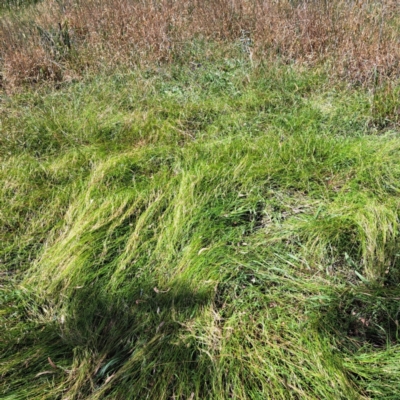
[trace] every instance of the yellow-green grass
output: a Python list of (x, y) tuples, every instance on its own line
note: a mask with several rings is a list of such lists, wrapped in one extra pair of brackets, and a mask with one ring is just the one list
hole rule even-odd
[(144, 69), (109, 77), (97, 76), (53, 90), (28, 91), (2, 100), (0, 135), (0, 311), (0, 398), (5, 399), (173, 399), (396, 399), (400, 398), (398, 326), (399, 300), (399, 242), (400, 139), (391, 116), (392, 100), (376, 93), (335, 86), (319, 73), (280, 66), (255, 66), (239, 56), (184, 65)]

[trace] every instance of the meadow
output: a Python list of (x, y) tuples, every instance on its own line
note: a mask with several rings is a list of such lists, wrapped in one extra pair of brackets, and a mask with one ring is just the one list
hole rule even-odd
[(0, 11), (0, 375), (0, 398), (6, 400), (27, 399), (163, 399), (256, 400), (273, 399), (400, 399), (399, 289), (400, 277), (399, 213), (400, 171), (398, 35), (398, 7), (395, 2), (295, 1), (187, 1), (71, 0), (28, 2), (10, 0)]

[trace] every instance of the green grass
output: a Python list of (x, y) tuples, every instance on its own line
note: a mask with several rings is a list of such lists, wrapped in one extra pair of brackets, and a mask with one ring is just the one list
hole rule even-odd
[(41, 0), (3, 0), (0, 4), (0, 12), (6, 10), (12, 10), (14, 11), (19, 8), (24, 7), (38, 3)]
[(330, 83), (323, 74), (286, 67), (253, 66), (239, 57), (220, 57), (216, 60), (143, 70), (106, 77), (97, 76), (53, 90), (28, 91), (2, 100), (0, 135), (0, 285), (0, 397), (5, 400), (18, 399), (394, 399), (400, 398), (398, 324), (399, 244), (400, 138), (393, 122), (393, 99)]

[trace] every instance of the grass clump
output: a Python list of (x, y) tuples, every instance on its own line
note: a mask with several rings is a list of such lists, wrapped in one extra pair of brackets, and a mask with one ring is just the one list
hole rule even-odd
[(62, 87), (57, 91), (45, 89), (17, 94), (2, 101), (0, 195), (0, 277), (1, 291), (0, 391), (2, 399), (223, 399), (325, 399), (399, 398), (398, 359), (399, 210), (400, 144), (397, 130), (382, 130), (368, 91), (329, 85), (324, 75), (285, 67), (254, 68), (248, 60), (238, 57), (167, 67), (148, 68), (109, 77), (100, 76)]

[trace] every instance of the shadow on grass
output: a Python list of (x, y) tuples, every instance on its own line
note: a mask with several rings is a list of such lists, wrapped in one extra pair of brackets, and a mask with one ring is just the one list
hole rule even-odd
[[(189, 386), (195, 374), (199, 379), (199, 368), (204, 375), (200, 377), (204, 390), (211, 370), (210, 358), (203, 355), (198, 342), (190, 332), (191, 321), (199, 317), (212, 299), (211, 289), (193, 290), (188, 283), (179, 282), (163, 289), (147, 284), (130, 293), (113, 294), (94, 288), (76, 289), (71, 297), (63, 315), (59, 315), (53, 323), (27, 326), (25, 337), (9, 337), (9, 361), (21, 358), (13, 372), (5, 377), (9, 382), (8, 388), (3, 394), (35, 399), (34, 385), (42, 387), (41, 393), (45, 393), (42, 386), (48, 384), (50, 398), (57, 398), (62, 395), (51, 391), (50, 386), (57, 386), (73, 398), (86, 398), (92, 395), (101, 397), (122, 398), (139, 398), (152, 391), (165, 399), (177, 395), (187, 398), (194, 392), (198, 393), (199, 387)], [(31, 354), (30, 362), (22, 353)]]
[[(187, 282), (177, 282), (173, 286), (161, 289), (149, 284), (140, 285), (136, 291), (120, 296), (88, 290), (78, 289), (70, 305), (69, 316), (62, 330), (63, 341), (74, 349), (75, 354), (84, 351), (85, 358), (89, 352), (92, 358), (87, 378), (81, 385), (80, 391), (88, 393), (92, 391), (100, 390), (116, 398), (127, 392), (132, 397), (138, 398), (150, 391), (167, 394), (166, 399), (179, 393), (188, 397), (195, 391), (195, 387), (177, 388), (179, 381), (186, 381), (186, 387), (191, 380), (189, 376), (197, 373), (200, 364), (209, 364), (209, 359), (202, 356), (196, 340), (187, 335), (187, 325), (201, 314), (203, 308), (209, 303), (211, 298), (209, 290), (193, 290)], [(203, 370), (208, 374), (211, 370), (209, 366)]]
[(319, 322), (320, 329), (332, 336), (337, 344), (339, 349), (352, 352), (365, 347), (380, 349), (384, 349), (389, 345), (399, 344), (399, 328), (398, 321), (400, 313), (398, 290), (365, 285), (348, 290), (343, 293), (339, 293), (333, 298), (331, 302), (320, 314), (324, 316)]

